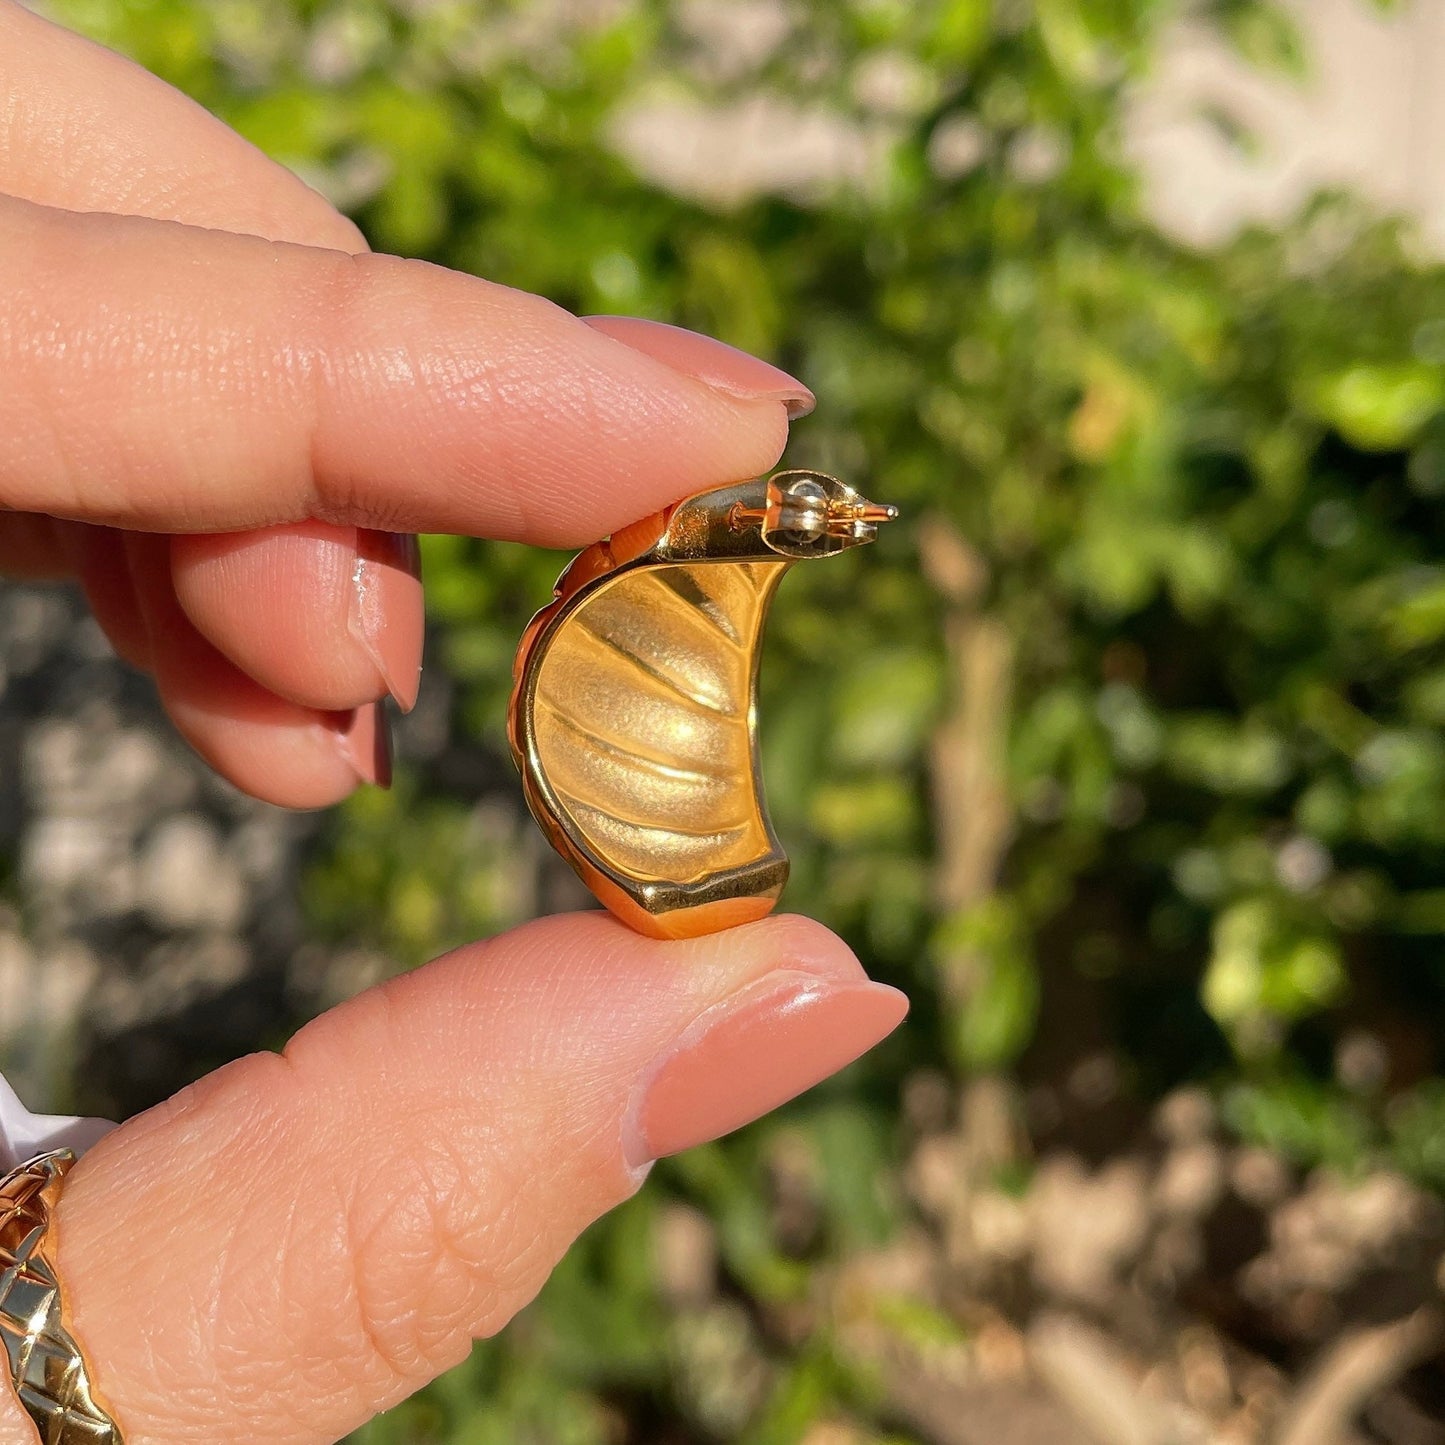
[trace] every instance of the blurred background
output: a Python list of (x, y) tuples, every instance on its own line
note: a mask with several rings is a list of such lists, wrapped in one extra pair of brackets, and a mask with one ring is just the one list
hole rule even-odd
[[(450, 1376), (354, 1437), (365, 1445), (925, 1442), (929, 1445), (1437, 1445), (1445, 1440), (1445, 1081), (1445, 4), (1328, 0), (396, 0), (50, 0), (49, 11), (175, 82), (348, 209), (374, 243), (544, 293), (572, 309), (650, 315), (710, 332), (795, 370), (820, 396), (786, 460), (835, 472), (906, 513), (873, 547), (789, 576), (768, 635), (761, 714), (770, 804), (795, 866), (786, 906), (822, 917), (916, 1002), (910, 1022), (872, 1056), (769, 1121), (658, 1167), (645, 1193), (586, 1235), (533, 1307)], [(564, 558), (465, 539), (424, 539), (431, 633), (421, 704), (400, 726), (397, 783), (328, 815), (292, 816), (239, 797), (192, 761), (67, 592), (10, 585), (0, 595), (0, 1060), (32, 1104), (124, 1116), (371, 982), (462, 940), (588, 900), (526, 816), (502, 734), (512, 648)]]

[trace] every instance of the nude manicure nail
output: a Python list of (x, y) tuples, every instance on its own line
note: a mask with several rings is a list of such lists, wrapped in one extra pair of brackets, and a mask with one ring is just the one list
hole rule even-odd
[(717, 390), (742, 399), (774, 399), (783, 403), (791, 420), (812, 411), (816, 400), (810, 389), (788, 373), (752, 355), (713, 338), (669, 324), (634, 317), (616, 316), (592, 316), (582, 318), (588, 326), (684, 374), (699, 380)]
[(419, 688), (424, 634), (423, 591), (420, 576), (420, 556), (417, 538), (409, 534), (357, 529), (357, 556), (353, 570), (353, 593), (348, 620), (349, 630), (370, 657), (391, 696), (405, 712), (414, 706)]
[(392, 780), (392, 744), (390, 727), (381, 702), (358, 707), (351, 713), (336, 714), (337, 722), (336, 734), (338, 750), (361, 781), (372, 783), (383, 788), (389, 788)]
[(794, 971), (769, 975), (700, 1015), (656, 1066), (643, 1085), (624, 1131), (624, 1152), (632, 1168), (716, 1138), (750, 1122), (838, 1071), (892, 1032), (908, 1011), (908, 1000), (899, 990), (866, 980), (838, 981)]

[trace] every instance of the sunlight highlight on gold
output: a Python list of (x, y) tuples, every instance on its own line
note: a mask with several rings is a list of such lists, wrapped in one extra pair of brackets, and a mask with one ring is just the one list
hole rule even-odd
[(509, 728), (528, 803), (550, 840), (605, 905), (637, 931), (660, 937), (694, 936), (764, 916), (775, 905), (789, 866), (766, 812), (757, 748), (756, 681), (763, 624), (777, 585), (792, 563), (869, 542), (897, 510), (869, 502), (847, 485), (817, 472), (792, 471), (699, 494), (631, 526), (580, 553), (558, 581), (553, 601), (532, 620), (518, 650)]

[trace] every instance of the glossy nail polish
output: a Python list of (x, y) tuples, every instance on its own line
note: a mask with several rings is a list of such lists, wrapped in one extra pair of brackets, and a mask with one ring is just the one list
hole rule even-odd
[(349, 714), (337, 714), (336, 739), (338, 750), (360, 780), (388, 789), (392, 780), (392, 743), (390, 725), (381, 702), (361, 706)]
[(424, 634), (423, 596), (418, 539), (409, 534), (357, 529), (357, 554), (352, 573), (352, 596), (348, 619), (349, 631), (370, 657), (391, 696), (405, 712), (414, 706), (419, 688)]
[(909, 1002), (899, 990), (863, 979), (841, 981), (801, 972), (772, 973), (705, 1012), (683, 1034), (644, 1079), (624, 1130), (624, 1151), (632, 1168), (721, 1136), (757, 1118), (843, 1068), (890, 1033), (904, 1018)]
[(783, 403), (791, 420), (807, 414), (815, 405), (814, 393), (795, 377), (763, 360), (713, 338), (680, 327), (640, 318), (620, 316), (595, 316), (582, 318), (590, 327), (679, 372), (703, 382), (721, 392), (743, 399), (774, 399)]

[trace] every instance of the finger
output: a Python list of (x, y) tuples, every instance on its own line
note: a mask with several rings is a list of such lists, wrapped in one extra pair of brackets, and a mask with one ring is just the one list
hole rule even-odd
[(590, 327), (659, 361), (673, 369), (691, 375), (726, 394), (756, 397), (769, 395), (782, 403), (790, 420), (809, 414), (817, 401), (812, 392), (787, 373), (743, 351), (681, 327), (633, 316), (595, 315), (582, 318)]
[(730, 1130), (842, 1066), (893, 1028), (907, 1005), (895, 991), (870, 984), (843, 945), (815, 924), (784, 917), (681, 943), (643, 940), (601, 914), (548, 919), (485, 945), (472, 946), (361, 996), (301, 1031), (283, 1055), (243, 1059), (105, 1138), (75, 1169), (60, 1203), (59, 1251), (77, 1333), (132, 1445), (243, 1440), (309, 1445), (332, 1441), (465, 1356), (473, 1337), (494, 1332), (529, 1298), (581, 1228), (636, 1189), (647, 1160)]
[(254, 797), (288, 807), (315, 808), (338, 802), (363, 781), (388, 786), (391, 774), (390, 741), (386, 721), (377, 703), (336, 714), (301, 707), (267, 691), (220, 654), (195, 629), (180, 608), (170, 582), (169, 538), (128, 533), (124, 540), (131, 578), (147, 630), (149, 655), (162, 702), (183, 738), (217, 771)]
[(160, 218), (348, 251), (366, 249), (358, 230), (322, 197), (185, 96), (119, 55), (46, 21), (11, 0), (0, 0), (0, 92), (6, 99), (0, 115), (0, 191), (51, 206), (80, 211), (102, 211)]
[(387, 530), (460, 532), (559, 545), (588, 542), (693, 490), (761, 473), (776, 460), (786, 434), (785, 404), (772, 388), (757, 400), (721, 392), (603, 335), (539, 298), (423, 264), (367, 255), (354, 257), (150, 221), (69, 214), (8, 200), (0, 204), (0, 371), (19, 380), (0, 393), (0, 504), (133, 528), (178, 531), (238, 530), (309, 517)]
[(151, 665), (149, 636), (132, 580), (122, 534), (112, 529), (76, 523), (56, 523), (63, 532), (67, 555), (94, 617), (119, 657), (138, 669), (149, 672)]
[[(190, 100), (129, 61), (22, 8), (0, 0), (0, 86), (8, 100), (0, 130), (0, 190), (49, 205), (169, 219), (348, 251), (366, 249), (359, 232), (319, 195)], [(330, 710), (351, 710), (390, 691), (407, 707), (414, 698), (420, 659), (420, 602), (381, 559), (355, 620), (365, 625), (334, 651), (321, 646), (338, 611), (337, 597), (312, 555), (277, 528), (229, 544), (245, 551), (248, 564), (232, 570), (257, 574), (267, 584), (265, 595), (288, 602), (281, 613), (257, 618), (249, 589), (228, 595), (199, 583), (197, 603), (186, 608), (205, 637), (266, 687), (303, 704)], [(119, 544), (112, 536), (104, 548), (94, 548), (83, 582), (94, 613), (120, 655), (138, 666), (147, 665), (144, 629)], [(50, 524), (5, 525), (0, 518), (0, 567), (19, 575), (58, 575), (31, 535)], [(343, 529), (337, 551), (354, 538), (354, 529)], [(382, 543), (363, 549), (385, 555)]]
[(296, 703), (319, 709), (350, 709), (389, 693), (405, 711), (414, 704), (419, 684), (423, 641), (423, 598), (415, 536), (305, 523), (259, 531), (175, 537), (171, 547), (172, 577), (178, 599), (187, 616), (205, 638), (260, 685)]
[(0, 575), (33, 580), (57, 580), (70, 575), (70, 566), (54, 522), (48, 517), (28, 512), (0, 513)]
[[(0, 91), (8, 99), (0, 128), (0, 191), (51, 206), (169, 219), (348, 252), (367, 249), (360, 232), (322, 197), (192, 101), (133, 63), (6, 0), (0, 0)], [(213, 596), (194, 620), (216, 647), (246, 669), (259, 649), (258, 681), (301, 702), (329, 709), (351, 709), (390, 690), (401, 700), (407, 692), (408, 660), (397, 656), (403, 637), (416, 630), (415, 607), (407, 591), (384, 583), (365, 614), (381, 627), (380, 659), (396, 677), (377, 686), (376, 665), (355, 647), (316, 659), (323, 665), (306, 676), (323, 686), (287, 692), (287, 677), (266, 669), (265, 635), (254, 639), (245, 621), (246, 597)], [(104, 550), (96, 549), (83, 583), (96, 618), (122, 658), (146, 666), (144, 631), (119, 544), (114, 538)], [(331, 595), (310, 596), (305, 583), (315, 572), (274, 528), (253, 540), (247, 555), (278, 595), (288, 593), (296, 610), (327, 619), (335, 608)], [(0, 520), (0, 569), (19, 575), (55, 575), (24, 530)]]

